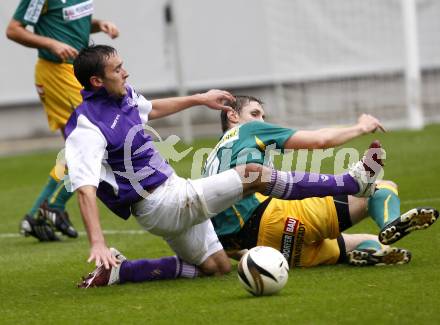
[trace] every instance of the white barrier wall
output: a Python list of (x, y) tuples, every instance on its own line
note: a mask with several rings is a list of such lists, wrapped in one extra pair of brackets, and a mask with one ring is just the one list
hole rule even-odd
[[(95, 0), (95, 17), (114, 21), (120, 29), (121, 37), (114, 41), (103, 35), (93, 34), (91, 40), (96, 43), (104, 43), (112, 45), (119, 49), (124, 58), (127, 67), (132, 73), (131, 82), (141, 88), (161, 90), (173, 84), (173, 71), (167, 66), (164, 47), (164, 26), (162, 10), (165, 1), (159, 0), (150, 1), (132, 0), (125, 1), (107, 0)], [(14, 11), (18, 1), (7, 0), (0, 2), (0, 27), (1, 31), (0, 72), (1, 76), (10, 76), (6, 81), (4, 77), (0, 89), (0, 104), (9, 103), (14, 103), (31, 100), (37, 100), (33, 84), (33, 71), (37, 53), (35, 49), (27, 49), (6, 39), (4, 32), (8, 22)], [(125, 4), (130, 2), (130, 6)]]
[[(272, 71), (266, 47), (263, 11), (261, 1), (250, 0), (192, 1), (175, 1), (174, 18), (178, 23), (179, 41), (182, 57), (183, 78), (190, 88), (205, 88), (211, 85), (226, 84), (239, 80), (243, 83), (252, 84), (257, 79), (267, 78)], [(175, 67), (173, 56), (173, 38), (172, 31), (165, 21), (163, 13), (167, 0), (129, 0), (122, 2), (118, 0), (94, 0), (95, 17), (114, 21), (120, 29), (120, 37), (112, 41), (104, 35), (94, 34), (91, 38), (92, 42), (111, 44), (119, 50), (131, 75), (130, 82), (139, 89), (148, 92), (158, 92), (176, 89)], [(27, 49), (6, 39), (4, 32), (8, 22), (14, 11), (18, 1), (0, 1), (0, 31), (1, 29), (0, 75), (9, 77), (7, 81), (3, 79), (0, 89), (0, 105), (32, 100), (37, 100), (33, 84), (33, 69), (37, 54), (35, 49)]]
[[(311, 0), (305, 1), (281, 0), (94, 0), (95, 17), (114, 21), (120, 27), (121, 35), (117, 40), (111, 40), (104, 35), (96, 34), (92, 36), (92, 42), (110, 44), (118, 49), (130, 74), (130, 82), (140, 91), (147, 93), (179, 93), (179, 88), (189, 92), (212, 87), (252, 91), (264, 94), (271, 105), (270, 109), (280, 120), (301, 112), (301, 124), (320, 119), (324, 122), (331, 116), (336, 119), (331, 123), (342, 123), (365, 110), (379, 115), (386, 112), (387, 119), (400, 114), (399, 118), (405, 119), (405, 94), (404, 79), (405, 59), (404, 32), (400, 5), (403, 0)], [(37, 50), (24, 48), (6, 39), (4, 31), (18, 1), (6, 0), (0, 2), (0, 40), (1, 44), (0, 59), (0, 106), (37, 101), (33, 83), (33, 71)], [(440, 28), (440, 0), (418, 0), (417, 4), (418, 40), (421, 66), (427, 77), (423, 78), (422, 96), (430, 114), (438, 119), (439, 92), (435, 90), (438, 84), (440, 67), (440, 43), (437, 35)], [(164, 7), (172, 4), (175, 29), (165, 22)], [(175, 59), (175, 52), (180, 54), (178, 63)]]

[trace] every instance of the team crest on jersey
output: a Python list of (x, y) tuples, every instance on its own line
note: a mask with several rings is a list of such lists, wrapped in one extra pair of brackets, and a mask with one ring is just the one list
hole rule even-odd
[(292, 217), (287, 217), (285, 222), (283, 234), (281, 240), (281, 247), (280, 251), (289, 263), (293, 266), (299, 266), (300, 264), (301, 253), (304, 240), (305, 228), (303, 224), (296, 219)]
[(71, 21), (79, 19), (93, 14), (93, 0), (89, 0), (79, 4), (67, 7), (63, 9), (63, 19), (66, 21)]

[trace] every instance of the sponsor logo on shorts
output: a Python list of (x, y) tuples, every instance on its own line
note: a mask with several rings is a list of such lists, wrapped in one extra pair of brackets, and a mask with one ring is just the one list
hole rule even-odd
[(288, 262), (290, 263), (292, 257), (295, 244), (295, 233), (298, 226), (298, 221), (292, 217), (288, 217), (285, 222), (284, 230), (281, 242), (281, 252)]
[(292, 235), (283, 234), (281, 246), (281, 252), (288, 262), (289, 261), (291, 260), (293, 249), (295, 237)]
[(63, 9), (63, 19), (66, 21), (71, 21), (79, 19), (93, 14), (93, 0), (89, 0), (79, 4), (67, 7)]
[(300, 266), (300, 262), (302, 249), (304, 241), (305, 232), (305, 228), (304, 224), (300, 224), (297, 231), (296, 236), (296, 241), (294, 247), (294, 256), (292, 261), (292, 265), (295, 266)]
[(295, 233), (295, 229), (297, 225), (297, 220), (291, 217), (288, 217), (285, 223), (284, 233), (289, 233), (293, 234)]
[(292, 217), (288, 217), (285, 222), (284, 229), (281, 241), (281, 252), (291, 266), (300, 266), (301, 256), (305, 233), (305, 226), (296, 219)]

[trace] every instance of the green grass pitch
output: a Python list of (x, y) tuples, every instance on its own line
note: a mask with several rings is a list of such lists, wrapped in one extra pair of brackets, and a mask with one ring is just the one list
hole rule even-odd
[[(84, 233), (76, 240), (65, 239), (61, 242), (42, 244), (31, 238), (17, 237), (18, 223), (46, 179), (55, 157), (54, 152), (0, 158), (1, 181), (0, 186), (0, 324), (254, 324), (342, 324), (346, 323), (409, 324), (440, 324), (438, 305), (440, 294), (440, 223), (424, 231), (415, 232), (397, 244), (412, 251), (413, 259), (410, 264), (396, 267), (375, 267), (363, 268), (340, 265), (292, 270), (286, 287), (277, 296), (254, 298), (242, 289), (237, 279), (235, 262), (232, 273), (224, 277), (189, 280), (161, 281), (85, 290), (77, 289), (75, 283), (94, 267), (86, 262), (88, 255), (88, 243)], [(385, 178), (398, 182), (403, 211), (424, 204), (440, 208), (440, 125), (433, 125), (420, 132), (399, 131), (369, 136), (347, 144), (359, 149), (365, 148), (374, 137), (379, 138), (387, 151)], [(172, 253), (162, 240), (146, 233), (140, 234), (119, 233), (105, 236), (108, 244), (116, 247), (130, 258), (157, 257)], [(101, 206), (103, 228), (107, 230), (139, 230), (135, 220), (123, 221), (108, 212)], [(78, 230), (84, 231), (75, 198), (67, 205), (73, 221)], [(349, 231), (378, 233), (375, 225), (368, 219)], [(187, 159), (174, 166), (178, 174), (189, 177), (190, 160)], [(213, 145), (213, 140), (196, 142), (197, 146)]]

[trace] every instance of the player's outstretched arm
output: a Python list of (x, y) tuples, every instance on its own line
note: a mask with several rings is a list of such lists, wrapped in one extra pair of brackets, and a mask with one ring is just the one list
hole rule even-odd
[(152, 109), (149, 115), (149, 120), (156, 119), (170, 115), (191, 107), (199, 105), (204, 105), (215, 110), (229, 110), (233, 108), (224, 104), (227, 101), (236, 101), (233, 95), (226, 91), (214, 89), (204, 93), (188, 96), (167, 98), (163, 99), (152, 100)]
[(117, 260), (111, 253), (105, 242), (104, 236), (100, 225), (99, 214), (96, 197), (96, 187), (88, 185), (80, 187), (77, 191), (80, 209), (81, 213), (88, 237), (90, 245), (90, 255), (87, 262), (95, 261), (96, 266), (103, 264), (107, 270), (110, 266), (117, 267)]
[(344, 144), (349, 141), (362, 135), (375, 132), (375, 131), (380, 130), (385, 131), (380, 121), (376, 118), (367, 114), (363, 114), (358, 118), (358, 123), (350, 127), (334, 128), (325, 128), (311, 131), (303, 130), (298, 131), (285, 142), (285, 149), (322, 149), (334, 147)]
[(91, 33), (103, 32), (107, 34), (113, 39), (118, 37), (119, 35), (119, 31), (117, 27), (114, 23), (109, 21), (96, 19), (92, 19)]

